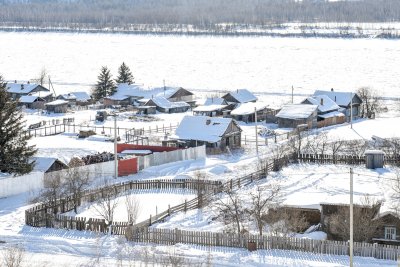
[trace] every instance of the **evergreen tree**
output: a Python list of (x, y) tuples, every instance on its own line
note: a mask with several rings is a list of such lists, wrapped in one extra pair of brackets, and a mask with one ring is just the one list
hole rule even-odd
[(35, 146), (28, 146), (27, 142), (30, 138), (30, 136), (23, 134), (23, 116), (17, 106), (17, 101), (13, 101), (8, 95), (6, 89), (6, 84), (0, 74), (0, 171), (5, 173), (22, 174), (28, 173), (33, 170), (34, 163), (29, 160), (36, 152)]
[(112, 76), (109, 69), (105, 66), (103, 66), (99, 75), (97, 83), (94, 88), (93, 92), (93, 96), (95, 100), (98, 100), (104, 97), (110, 96), (111, 95), (115, 92), (116, 88), (115, 82), (112, 80)]
[(134, 82), (134, 78), (131, 71), (130, 72), (130, 68), (123, 62), (119, 68), (118, 71), (118, 76), (116, 80), (116, 83), (126, 83), (131, 84)]

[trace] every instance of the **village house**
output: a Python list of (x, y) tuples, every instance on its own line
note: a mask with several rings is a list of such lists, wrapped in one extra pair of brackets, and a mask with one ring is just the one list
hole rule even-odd
[(228, 104), (225, 99), (221, 98), (217, 98), (211, 97), (213, 98), (208, 98), (202, 101), (197, 102), (198, 106), (197, 107), (193, 109), (193, 114), (196, 115), (213, 117), (218, 116), (223, 116), (228, 114), (230, 110), (227, 110)]
[[(314, 92), (314, 96), (326, 95), (327, 96), (332, 100), (340, 107), (339, 111), (343, 113), (346, 117), (346, 121), (350, 122), (350, 115), (354, 119), (355, 119), (359, 118), (360, 114), (360, 105), (362, 104), (362, 100), (356, 93), (350, 92), (336, 92), (333, 88), (329, 91), (326, 91), (318, 90)], [(351, 110), (352, 110), (352, 114), (351, 114)]]
[(67, 112), (69, 102), (64, 100), (59, 99), (45, 104), (46, 109), (48, 112), (59, 113), (66, 113), (66, 110)]
[(163, 97), (167, 99), (171, 102), (185, 102), (189, 104), (192, 108), (195, 104), (195, 100), (193, 99), (194, 95), (193, 93), (181, 87), (162, 87), (158, 88), (155, 88), (151, 90), (154, 91), (153, 95), (157, 97)]
[(68, 168), (68, 166), (57, 158), (47, 157), (33, 157), (31, 161), (35, 161), (33, 171), (48, 173), (50, 172), (57, 171)]
[(6, 89), (8, 93), (13, 100), (18, 100), (21, 96), (28, 95), (31, 93), (40, 92), (40, 91), (45, 92), (49, 92), (49, 89), (37, 84), (28, 82), (26, 83), (20, 83), (14, 82), (16, 83), (7, 83), (6, 85)]
[(230, 116), (234, 119), (238, 121), (242, 121), (247, 123), (251, 122), (255, 122), (255, 114), (257, 111), (257, 121), (264, 121), (267, 113), (267, 105), (262, 103), (256, 102), (248, 102), (246, 103), (242, 103), (238, 104), (238, 106), (230, 112)]
[(64, 100), (69, 102), (69, 106), (77, 105), (82, 106), (88, 105), (92, 103), (92, 99), (88, 93), (86, 92), (70, 92), (72, 93), (62, 94), (57, 97), (57, 99)]
[(141, 86), (143, 85), (136, 84), (132, 84), (122, 83), (117, 86), (116, 90), (113, 95), (104, 98), (102, 103), (106, 106), (119, 105), (123, 106), (134, 105), (138, 105), (137, 100), (145, 98), (148, 98), (148, 95), (151, 94), (150, 90), (146, 90)]
[(400, 219), (399, 215), (394, 212), (388, 211), (378, 214), (374, 220), (378, 228), (376, 234), (372, 241), (379, 244), (394, 245), (400, 246)]
[(235, 106), (240, 103), (255, 102), (257, 101), (257, 97), (248, 90), (246, 89), (236, 89), (238, 90), (234, 91), (228, 93), (221, 97), (226, 100), (228, 104), (232, 104)]
[(324, 95), (319, 95), (317, 96), (312, 96), (307, 98), (300, 103), (303, 104), (309, 104), (318, 106), (318, 115), (317, 120), (318, 128), (333, 125), (340, 124), (345, 122), (345, 115), (339, 111), (340, 107), (332, 100), (328, 96)]
[(278, 124), (280, 128), (295, 128), (301, 125), (306, 125), (309, 129), (317, 127), (317, 111), (318, 107), (317, 105), (301, 104), (289, 104), (291, 105), (286, 105), (282, 107), (282, 108), (276, 115), (277, 121), (278, 119)]
[(148, 107), (155, 106), (157, 111), (165, 113), (175, 113), (186, 112), (190, 107), (191, 106), (187, 103), (182, 101), (183, 102), (172, 102), (165, 98), (158, 96), (160, 97), (155, 97), (148, 100), (148, 101), (143, 105)]
[(124, 106), (131, 105), (137, 106), (144, 105), (149, 99), (157, 97), (162, 97), (166, 99), (171, 102), (185, 102), (192, 106), (195, 102), (193, 99), (193, 94), (187, 90), (181, 87), (164, 87), (145, 89), (142, 85), (136, 84), (129, 84), (123, 83), (118, 85), (116, 92), (112, 95), (104, 98), (103, 102), (105, 106), (118, 105)]
[(46, 101), (42, 98), (37, 96), (26, 95), (19, 97), (18, 104), (20, 106), (25, 106), (26, 108), (33, 109), (44, 109)]
[(185, 116), (176, 130), (175, 134), (170, 136), (170, 140), (163, 141), (163, 145), (172, 145), (182, 147), (194, 147), (204, 145), (206, 145), (206, 151), (209, 153), (218, 153), (226, 151), (228, 148), (232, 149), (241, 147), (241, 129), (233, 119), (229, 118), (210, 117), (202, 116)]

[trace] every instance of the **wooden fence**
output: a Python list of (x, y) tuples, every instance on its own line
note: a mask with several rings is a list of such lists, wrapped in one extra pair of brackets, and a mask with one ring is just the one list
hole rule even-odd
[[(132, 190), (149, 190), (153, 189), (166, 190), (180, 189), (197, 190), (200, 188), (205, 192), (212, 192), (214, 195), (222, 190), (222, 183), (218, 181), (201, 181), (193, 179), (176, 179), (172, 180), (152, 180), (130, 181), (112, 185), (105, 187), (83, 191), (78, 197), (74, 196), (69, 196), (59, 199), (53, 203), (44, 203), (37, 205), (32, 208), (25, 211), (25, 224), (36, 227), (47, 227), (64, 228), (62, 226), (67, 225), (65, 228), (70, 229), (82, 230), (82, 226), (79, 222), (84, 219), (61, 215), (57, 213), (64, 213), (73, 210), (76, 204), (80, 205), (84, 203), (93, 202), (103, 198), (108, 192), (112, 192), (117, 196), (125, 192)], [(93, 219), (88, 219), (84, 218), (85, 222), (93, 221)], [(93, 228), (90, 224), (85, 227)], [(61, 221), (68, 221), (68, 223), (61, 223)], [(190, 208), (191, 203), (189, 203)]]
[[(331, 164), (342, 164), (357, 165), (361, 165), (366, 163), (365, 156), (351, 155), (343, 155), (321, 154), (317, 154), (299, 153), (301, 154), (291, 156), (292, 158), (300, 162), (310, 163)], [(391, 155), (384, 157), (384, 164), (400, 166), (400, 155)]]
[[(319, 240), (289, 237), (284, 237), (267, 235), (235, 234), (209, 232), (187, 231), (176, 229), (163, 229), (143, 227), (144, 228), (137, 228), (129, 225), (126, 236), (128, 240), (136, 242), (153, 243), (167, 245), (173, 245), (177, 243), (181, 243), (205, 246), (217, 246), (241, 248), (250, 248), (251, 244), (257, 249), (273, 249), (290, 250), (322, 254), (339, 255), (349, 255), (349, 242), (337, 241)], [(400, 247), (396, 246), (354, 242), (354, 256), (369, 257), (373, 257), (378, 259), (393, 260), (397, 260), (400, 255)]]

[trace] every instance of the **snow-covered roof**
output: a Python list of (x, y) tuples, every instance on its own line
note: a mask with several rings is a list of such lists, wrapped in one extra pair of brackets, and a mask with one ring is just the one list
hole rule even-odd
[(312, 114), (314, 112), (315, 112), (318, 107), (317, 105), (301, 104), (289, 104), (291, 105), (286, 105), (282, 107), (282, 108), (276, 116), (276, 117), (290, 119), (305, 119), (309, 118)]
[[(169, 108), (186, 107), (190, 107), (190, 105), (185, 102), (172, 102), (165, 98), (166, 97), (162, 97), (158, 96), (160, 97), (155, 97), (149, 100), (149, 101), (151, 100), (158, 106), (162, 108)], [(147, 105), (147, 104), (148, 103), (144, 104)]]
[(205, 99), (202, 105), (206, 106), (207, 105), (226, 105), (226, 102), (224, 98), (215, 97), (213, 98), (209, 98)]
[(52, 95), (52, 92), (48, 91), (40, 91), (32, 93), (31, 93), (28, 95), (40, 97), (44, 98), (49, 96)]
[(131, 96), (121, 95), (117, 95), (115, 94), (107, 97), (106, 98), (111, 100), (120, 101), (128, 99)]
[(69, 94), (63, 94), (58, 96), (61, 97), (66, 100), (76, 100), (76, 96), (71, 93), (67, 93)]
[(87, 101), (91, 100), (91, 99), (90, 95), (86, 92), (72, 92), (71, 94), (75, 96), (77, 101), (83, 102), (87, 102)]
[(323, 113), (324, 112), (335, 111), (339, 110), (340, 107), (331, 99), (328, 96), (324, 95), (315, 95), (317, 96), (312, 96), (307, 98), (305, 101), (307, 101), (314, 105), (318, 105), (318, 110)]
[(123, 154), (143, 154), (148, 155), (146, 154), (150, 154), (154, 153), (150, 150), (124, 150), (120, 153)]
[(40, 85), (33, 83), (7, 83), (6, 88), (7, 88), (7, 92), (12, 93), (23, 94), (27, 94), (34, 90), (34, 89)]
[(234, 121), (230, 118), (208, 117), (206, 116), (185, 116), (181, 122), (176, 130), (175, 135), (170, 137), (174, 139), (191, 140), (195, 140), (208, 142), (213, 143), (220, 141), (222, 136), (223, 136), (231, 122)]
[(33, 171), (45, 172), (49, 170), (49, 169), (54, 163), (54, 162), (58, 160), (57, 158), (47, 157), (34, 157), (30, 160), (34, 161), (33, 160), (35, 161), (35, 165), (34, 166)]
[(332, 111), (334, 112), (330, 112), (325, 114), (317, 115), (320, 117), (326, 119), (326, 118), (339, 117), (343, 117), (345, 116), (342, 112), (336, 111)]
[(257, 101), (257, 97), (248, 90), (246, 89), (240, 89), (233, 91), (227, 94), (229, 94), (234, 98), (240, 103), (244, 103), (248, 102)]
[(193, 111), (198, 112), (209, 112), (221, 110), (227, 106), (225, 105), (220, 105), (216, 104), (214, 105), (209, 105), (199, 106), (193, 109)]
[[(32, 103), (36, 101), (39, 97), (38, 96), (24, 95), (25, 96), (21, 96), (19, 100), (20, 103)], [(42, 100), (44, 99), (39, 98)]]
[(317, 90), (314, 92), (314, 96), (322, 95), (326, 95), (338, 105), (341, 106), (347, 106), (351, 103), (351, 99), (354, 97), (355, 93), (351, 92), (345, 92), (329, 91)]
[(258, 102), (252, 103), (254, 102), (250, 102), (246, 103), (242, 103), (238, 105), (238, 107), (231, 111), (230, 115), (244, 115), (253, 114), (256, 108), (257, 112), (258, 111), (265, 109), (267, 106), (267, 104), (262, 103)]
[(64, 104), (68, 104), (70, 102), (63, 100), (60, 99), (53, 101), (45, 104), (45, 105), (50, 106), (55, 106)]

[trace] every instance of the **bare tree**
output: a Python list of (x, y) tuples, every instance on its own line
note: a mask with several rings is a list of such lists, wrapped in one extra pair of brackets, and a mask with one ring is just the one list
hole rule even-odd
[(19, 246), (8, 246), (3, 252), (3, 260), (2, 260), (5, 267), (18, 267), (22, 266), (22, 262), (24, 257), (24, 254), (25, 252), (23, 248)]
[(392, 199), (392, 209), (395, 213), (400, 215), (400, 171), (398, 171), (397, 170), (395, 179), (392, 182), (392, 187), (393, 193), (391, 197)]
[(119, 202), (118, 202), (116, 190), (113, 189), (115, 188), (109, 188), (103, 191), (103, 193), (102, 198), (101, 198), (96, 201), (96, 205), (94, 207), (98, 214), (100, 216), (105, 220), (107, 225), (109, 226), (113, 223), (115, 211), (118, 206)]
[[(64, 178), (61, 172), (49, 172), (51, 173), (46, 173), (44, 177), (44, 188), (40, 191), (39, 196), (37, 200), (40, 201), (47, 203), (51, 206), (52, 205), (56, 205), (58, 199), (61, 198), (64, 192), (63, 187)], [(58, 213), (56, 209), (54, 209), (54, 213)]]
[[(362, 205), (355, 205), (354, 208), (353, 215), (356, 219), (357, 223), (354, 224), (354, 241), (359, 242), (370, 242), (377, 232), (377, 230), (381, 223), (379, 220), (374, 220), (375, 216), (379, 212), (379, 208), (381, 204), (379, 201), (372, 200), (369, 196), (365, 196), (363, 202), (362, 200)], [(334, 238), (342, 240), (349, 240), (350, 233), (349, 214), (349, 206), (345, 206), (339, 208), (337, 212), (327, 218), (325, 223), (329, 232)]]
[(64, 184), (66, 189), (67, 194), (72, 196), (72, 197), (74, 208), (75, 213), (77, 213), (77, 208), (81, 203), (81, 198), (84, 190), (87, 189), (91, 182), (90, 175), (89, 171), (81, 168), (69, 168), (65, 176)]
[(45, 67), (43, 67), (40, 72), (36, 78), (32, 79), (32, 82), (39, 84), (43, 86), (43, 85), (45, 82), (46, 78), (48, 75), (48, 73)]
[(234, 229), (237, 228), (235, 232), (240, 233), (243, 231), (242, 225), (245, 219), (245, 211), (243, 201), (240, 196), (237, 192), (230, 189), (228, 189), (224, 192), (226, 196), (225, 198), (221, 198), (216, 202), (216, 206), (219, 212), (219, 217), (223, 219), (225, 225), (229, 226), (232, 224), (234, 225)]
[(360, 107), (360, 117), (367, 118), (372, 118), (376, 115), (375, 114), (380, 112), (382, 108), (382, 103), (378, 96), (377, 92), (368, 87), (363, 87), (358, 89), (357, 93), (360, 98), (361, 98), (362, 102), (361, 106)]
[(248, 210), (249, 215), (255, 219), (260, 236), (263, 234), (263, 230), (265, 222), (264, 216), (270, 208), (274, 208), (279, 205), (281, 201), (280, 196), (280, 190), (281, 192), (280, 186), (276, 185), (265, 187), (257, 186), (256, 190), (250, 193), (251, 200), (250, 207)]
[(140, 202), (136, 197), (135, 195), (131, 194), (125, 196), (125, 203), (127, 211), (128, 221), (130, 225), (132, 225), (136, 223), (140, 209)]
[(333, 163), (336, 164), (336, 160), (337, 156), (341, 151), (345, 144), (345, 141), (339, 138), (329, 143), (328, 145), (331, 151), (333, 158)]
[(204, 195), (206, 190), (205, 185), (205, 181), (207, 177), (206, 173), (198, 170), (194, 173), (194, 179), (196, 182), (196, 190), (198, 201), (198, 208), (202, 208), (204, 205)]

